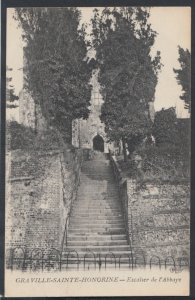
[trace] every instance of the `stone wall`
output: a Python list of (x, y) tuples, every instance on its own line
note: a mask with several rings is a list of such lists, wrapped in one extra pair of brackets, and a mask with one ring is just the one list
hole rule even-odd
[(61, 250), (64, 233), (66, 219), (71, 206), (71, 201), (75, 199), (77, 187), (79, 182), (79, 174), (82, 161), (82, 153), (78, 151), (74, 153), (68, 151), (64, 152), (57, 150), (43, 152), (29, 153), (18, 150), (7, 155), (6, 164), (7, 168), (6, 199), (6, 258), (10, 259), (10, 250), (16, 247), (26, 248), (29, 253), (35, 248), (39, 248), (46, 252), (53, 248)]
[(19, 94), (19, 123), (22, 124), (27, 127), (30, 127), (38, 132), (46, 131), (47, 127), (47, 123), (45, 119), (42, 114), (40, 105), (36, 103), (35, 105), (35, 102), (30, 93), (24, 88), (23, 89)]
[(182, 259), (188, 262), (190, 253), (190, 187), (188, 181), (184, 182), (170, 183), (169, 182), (151, 183), (146, 182), (140, 186), (136, 180), (132, 180), (128, 178), (122, 178), (121, 173), (116, 160), (113, 160), (115, 167), (118, 171), (117, 180), (119, 184), (119, 189), (122, 203), (128, 212), (126, 218), (127, 231), (129, 235), (129, 240), (134, 254), (143, 253), (148, 262), (154, 255), (162, 261), (171, 256), (176, 261)]
[(142, 248), (144, 251), (146, 256), (157, 255), (163, 259), (163, 257), (172, 256), (176, 259), (180, 257), (189, 257), (190, 227), (190, 197), (189, 193), (190, 189), (188, 183), (174, 184), (165, 183), (157, 184), (145, 184), (144, 188), (137, 189), (135, 182), (127, 180), (127, 191), (129, 202), (129, 214), (131, 217), (132, 244), (134, 248)]

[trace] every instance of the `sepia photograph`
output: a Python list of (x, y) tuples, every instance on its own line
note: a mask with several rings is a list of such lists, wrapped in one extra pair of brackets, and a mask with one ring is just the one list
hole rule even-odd
[(156, 296), (189, 296), (190, 258), (190, 190), (191, 92), (191, 8), (186, 6), (168, 7), (122, 6), (108, 7), (19, 7), (7, 8), (6, 43), (6, 158), (5, 237), (5, 296)]

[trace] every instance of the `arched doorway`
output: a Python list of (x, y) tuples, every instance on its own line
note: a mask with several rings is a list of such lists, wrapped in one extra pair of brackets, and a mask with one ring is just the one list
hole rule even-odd
[(93, 150), (100, 151), (100, 152), (104, 152), (104, 141), (102, 137), (98, 134), (93, 138)]

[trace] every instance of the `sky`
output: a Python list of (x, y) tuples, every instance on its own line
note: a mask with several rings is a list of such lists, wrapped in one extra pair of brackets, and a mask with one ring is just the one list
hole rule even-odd
[[(173, 72), (173, 68), (179, 68), (178, 57), (178, 45), (185, 49), (187, 48), (191, 51), (191, 12), (189, 7), (152, 7), (151, 10), (150, 21), (153, 29), (158, 33), (151, 55), (153, 55), (158, 49), (161, 53), (162, 63), (164, 65), (160, 74), (156, 88), (154, 106), (156, 111), (157, 111), (163, 108), (176, 107), (177, 117), (188, 117), (188, 112), (184, 108), (184, 103), (179, 97), (181, 94), (181, 88), (178, 84), (175, 78), (175, 74)], [(21, 30), (18, 26), (17, 21), (13, 20), (14, 8), (9, 8), (7, 12), (7, 45), (6, 62), (9, 68), (10, 66), (14, 70), (7, 75), (13, 77), (12, 84), (14, 85), (17, 96), (23, 85), (23, 76), (22, 72), (23, 62), (23, 44), (21, 34)], [(82, 17), (81, 21), (88, 23), (93, 15), (93, 8), (81, 8)], [(19, 111), (15, 111), (16, 116)]]

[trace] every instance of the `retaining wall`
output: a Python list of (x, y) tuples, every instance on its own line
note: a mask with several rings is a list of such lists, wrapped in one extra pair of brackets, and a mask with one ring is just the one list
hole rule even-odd
[(79, 174), (82, 161), (82, 154), (79, 150), (72, 153), (68, 151), (64, 152), (58, 150), (28, 153), (17, 150), (7, 155), (6, 164), (7, 168), (6, 193), (6, 252), (8, 258), (10, 249), (20, 246), (30, 251), (30, 249), (39, 248), (46, 252), (49, 249), (53, 248), (61, 250), (64, 233), (65, 224), (67, 216), (70, 210), (71, 204), (74, 200), (76, 196), (77, 187), (79, 183)]
[(190, 186), (188, 181), (178, 182), (173, 183), (167, 182), (153, 182), (141, 184), (136, 180), (122, 177), (120, 168), (115, 157), (112, 157), (111, 160), (118, 185), (121, 200), (123, 205), (126, 224), (126, 230), (133, 253), (143, 253), (146, 258), (157, 256), (162, 260), (169, 256), (173, 257), (175, 260), (179, 260), (181, 257), (189, 261), (190, 243)]

